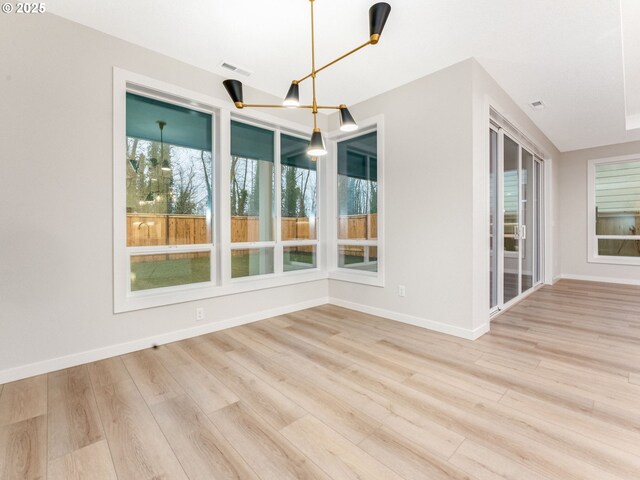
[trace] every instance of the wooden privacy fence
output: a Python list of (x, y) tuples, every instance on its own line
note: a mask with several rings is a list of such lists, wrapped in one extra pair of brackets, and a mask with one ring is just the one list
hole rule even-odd
[(358, 215), (340, 215), (338, 223), (339, 231), (338, 239), (349, 239), (370, 240), (377, 239), (377, 214), (362, 214)]
[[(207, 227), (206, 217), (202, 215), (171, 215), (149, 214), (127, 214), (127, 246), (186, 245), (211, 243), (210, 233)], [(231, 216), (231, 239), (232, 243), (261, 241), (259, 217)], [(283, 217), (282, 222), (282, 240), (305, 240), (315, 237), (316, 230), (315, 221), (305, 218)]]
[(127, 246), (147, 246), (193, 244), (204, 244), (211, 243), (211, 238), (205, 216), (183, 215), (137, 214), (127, 214)]
[[(207, 226), (207, 221), (205, 215), (127, 214), (127, 246), (187, 245), (211, 243), (211, 233)], [(341, 216), (339, 220), (339, 239), (377, 239), (377, 214)], [(260, 230), (259, 217), (251, 216), (231, 216), (231, 243), (252, 242), (260, 242)], [(316, 237), (316, 223), (308, 218), (283, 217), (281, 220), (282, 240), (304, 240)], [(355, 248), (352, 253), (362, 256), (362, 248)]]

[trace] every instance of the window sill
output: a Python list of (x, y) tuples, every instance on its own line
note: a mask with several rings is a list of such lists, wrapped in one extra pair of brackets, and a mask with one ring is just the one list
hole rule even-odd
[(345, 269), (337, 269), (329, 272), (329, 279), (361, 284), (379, 287), (385, 287), (384, 280), (379, 273), (369, 272), (365, 272), (345, 271)]
[(619, 265), (640, 266), (640, 257), (626, 257), (604, 256), (595, 256), (588, 259), (588, 263), (604, 264)]
[(212, 286), (211, 284), (201, 285), (193, 285), (180, 289), (168, 289), (163, 292), (156, 290), (135, 293), (125, 298), (120, 302), (115, 301), (114, 314), (181, 303), (230, 295), (265, 289), (323, 280), (327, 278), (326, 272), (315, 269), (313, 271), (303, 272), (298, 271), (276, 276), (270, 275), (253, 279), (249, 278), (236, 279), (225, 285)]

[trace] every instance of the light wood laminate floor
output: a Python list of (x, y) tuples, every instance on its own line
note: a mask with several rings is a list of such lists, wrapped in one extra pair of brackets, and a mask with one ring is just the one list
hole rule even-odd
[(552, 287), (543, 288), (492, 322), (491, 333), (472, 342), (328, 305), (123, 356), (3, 385), (0, 389), (0, 479), (274, 479), (439, 479), (604, 480), (640, 478), (640, 287), (562, 281)]

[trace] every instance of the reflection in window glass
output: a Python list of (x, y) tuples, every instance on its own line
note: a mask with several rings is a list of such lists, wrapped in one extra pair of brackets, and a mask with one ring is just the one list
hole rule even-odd
[(339, 210), (338, 229), (338, 239), (364, 240), (377, 239), (377, 132), (372, 132), (367, 134), (338, 143), (338, 206)]
[(281, 134), (281, 232), (282, 240), (304, 240), (317, 238), (316, 227), (317, 184), (316, 163), (307, 154), (308, 140)]
[(171, 254), (131, 255), (130, 271), (131, 291), (136, 291), (166, 287), (196, 283), (207, 282), (211, 281), (211, 265), (210, 252), (188, 252)]
[(304, 246), (292, 246), (284, 247), (283, 252), (283, 270), (286, 272), (314, 268), (317, 266), (316, 259), (316, 247), (312, 245), (306, 245)]
[(598, 239), (598, 254), (603, 256), (640, 257), (640, 240), (631, 237), (640, 235), (640, 161), (596, 164), (596, 235), (620, 237), (611, 239)]
[(256, 248), (254, 249), (235, 249), (231, 251), (231, 258), (232, 278), (237, 278), (258, 275), (269, 274), (274, 272), (274, 248)]
[(231, 243), (269, 241), (274, 241), (275, 209), (274, 170), (274, 132), (238, 122), (231, 121), (231, 161), (230, 194), (231, 216)]
[(377, 272), (378, 268), (377, 259), (377, 247), (373, 246), (351, 245), (338, 245), (338, 267), (364, 271)]
[(127, 158), (126, 198), (127, 218), (127, 246), (142, 246), (196, 244), (211, 244), (212, 164), (212, 115), (133, 94), (127, 92), (126, 105)]
[(598, 254), (604, 256), (636, 257), (640, 257), (640, 240), (628, 239), (598, 239)]

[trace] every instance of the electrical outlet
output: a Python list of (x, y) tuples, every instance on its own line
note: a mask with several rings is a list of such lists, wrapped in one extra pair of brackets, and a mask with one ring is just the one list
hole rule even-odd
[(201, 308), (196, 308), (196, 321), (201, 321), (205, 319), (204, 308), (199, 307)]
[(405, 297), (406, 295), (406, 290), (404, 285), (399, 285), (398, 288), (398, 296), (401, 297)]

